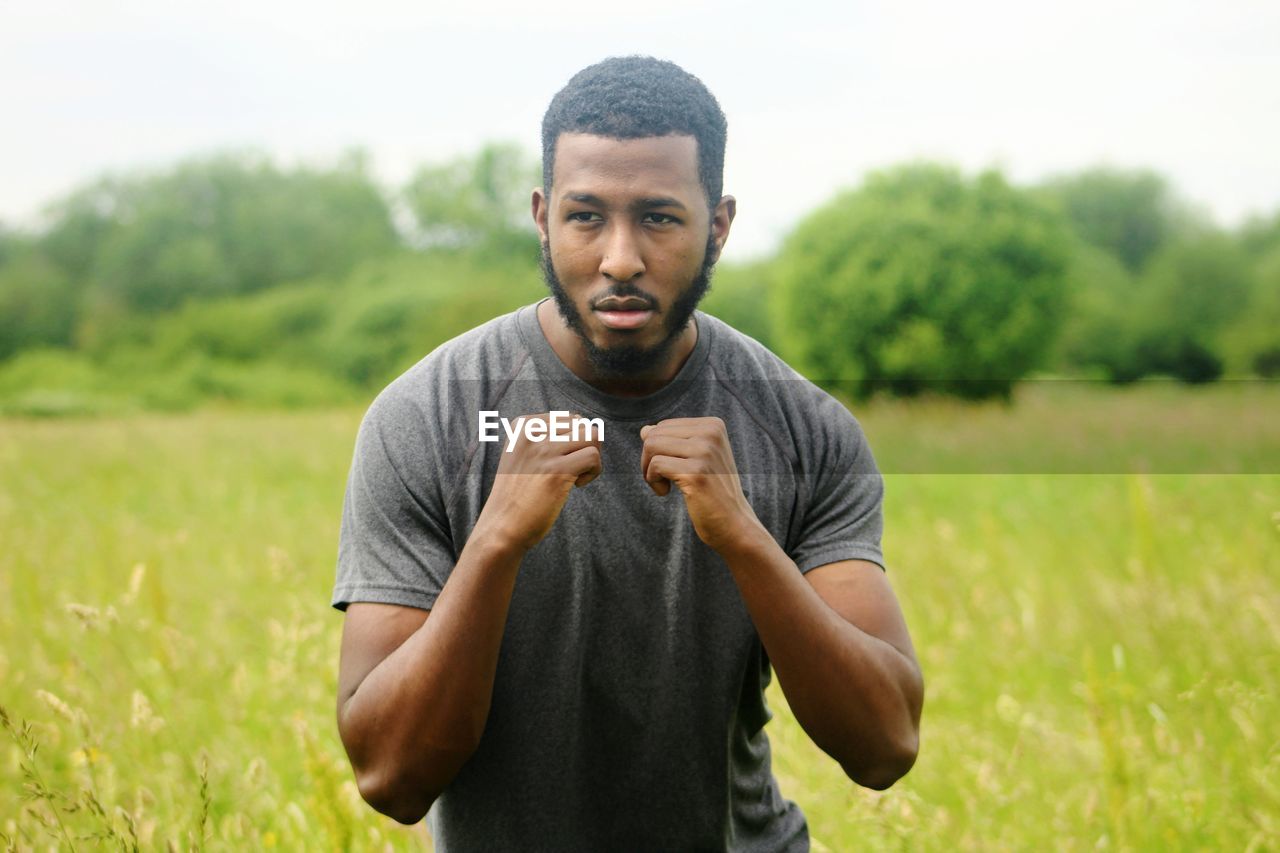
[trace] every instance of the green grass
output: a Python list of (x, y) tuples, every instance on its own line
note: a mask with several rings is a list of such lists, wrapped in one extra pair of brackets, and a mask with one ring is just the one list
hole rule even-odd
[[(1277, 471), (1274, 433), (1256, 425), (1280, 422), (1280, 405), (1268, 398), (1140, 389), (1129, 394), (1081, 389), (1065, 415), (1028, 398), (1012, 408), (881, 402), (858, 413), (886, 470), (887, 480), (885, 551), (926, 672), (927, 692), (921, 757), (910, 775), (887, 793), (859, 789), (806, 740), (773, 687), (775, 767), (785, 794), (805, 808), (818, 849), (1276, 848), (1280, 836), (1280, 474), (1122, 473), (1133, 471)], [(359, 411), (306, 413), (214, 412), (89, 420), (0, 421), (0, 701), (13, 719), (30, 721), (29, 739), (0, 734), (0, 830), (20, 848), (47, 847), (66, 835), (108, 834), (152, 848), (421, 848), (427, 837), (369, 811), (356, 794), (332, 719), (340, 616), (328, 608), (343, 487)], [(1099, 437), (1089, 451), (1103, 474), (955, 474), (962, 470), (1063, 470), (1036, 466), (983, 468), (958, 434), (1028, 455), (1083, 433)], [(1125, 412), (1131, 425), (1181, 423), (1161, 444), (1159, 466), (1120, 433), (1107, 445), (1109, 413)], [(35, 767), (44, 799), (23, 801), (23, 765)], [(1242, 442), (1254, 435), (1247, 455), (1205, 457), (1203, 448)], [(19, 741), (40, 743), (32, 763)]]
[[(1263, 380), (1224, 381), (1206, 386), (1189, 386), (1169, 380), (1148, 380), (1126, 388), (1088, 380), (1040, 379), (1017, 385), (1012, 407), (999, 402), (975, 404), (944, 398), (921, 401), (878, 399), (867, 409), (866, 428), (881, 469), (888, 473), (1029, 473), (1210, 473), (1215, 474), (1280, 473), (1280, 382)], [(861, 418), (864, 408), (854, 407)]]

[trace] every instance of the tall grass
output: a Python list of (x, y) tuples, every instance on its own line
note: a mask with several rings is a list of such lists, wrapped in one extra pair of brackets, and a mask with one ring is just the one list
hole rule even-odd
[[(818, 849), (1276, 848), (1280, 834), (1280, 475), (1124, 473), (1122, 447), (1103, 474), (954, 474), (962, 454), (926, 473), (889, 474), (885, 550), (927, 677), (921, 759), (910, 775), (884, 794), (858, 789), (805, 738), (773, 687), (775, 767), (785, 794), (804, 808)], [(18, 848), (421, 849), (428, 839), (370, 811), (356, 792), (335, 728), (333, 710), (341, 616), (328, 608), (343, 487), (359, 410), (315, 413), (207, 412), (108, 419), (0, 422), (0, 703), (7, 715), (0, 751), (0, 841)], [(911, 428), (937, 453), (933, 436), (957, 430), (1019, 432), (1002, 417), (1042, 431), (1043, 441), (1068, 441), (1089, 417), (1036, 420), (1036, 406), (964, 410), (928, 403), (880, 405), (858, 413), (887, 471), (909, 471)], [(1154, 422), (1176, 418), (1190, 398), (1140, 392), (1122, 403)], [(1212, 420), (1196, 421), (1196, 441), (1213, 439)], [(1278, 470), (1265, 442), (1258, 470)], [(1165, 470), (1198, 470), (1192, 458)]]

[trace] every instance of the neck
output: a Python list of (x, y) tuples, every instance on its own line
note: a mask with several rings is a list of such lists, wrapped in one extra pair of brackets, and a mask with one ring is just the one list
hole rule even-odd
[(654, 393), (666, 385), (677, 375), (692, 352), (697, 341), (698, 331), (696, 322), (691, 318), (672, 344), (664, 358), (651, 369), (625, 375), (601, 374), (589, 360), (584, 343), (577, 333), (567, 325), (557, 310), (553, 300), (547, 299), (538, 304), (536, 313), (542, 332), (555, 353), (571, 372), (603, 393), (623, 397), (639, 397)]

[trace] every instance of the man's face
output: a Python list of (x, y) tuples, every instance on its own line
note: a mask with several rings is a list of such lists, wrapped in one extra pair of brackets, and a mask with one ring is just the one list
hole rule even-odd
[(542, 270), (567, 326), (578, 335), (590, 365), (601, 375), (617, 377), (640, 373), (661, 365), (709, 287), (710, 277), (733, 215), (733, 200), (729, 197), (710, 213), (698, 176), (696, 139), (680, 135), (621, 140), (584, 134), (562, 134), (557, 142), (550, 199), (535, 191), (533, 208), (542, 238)]

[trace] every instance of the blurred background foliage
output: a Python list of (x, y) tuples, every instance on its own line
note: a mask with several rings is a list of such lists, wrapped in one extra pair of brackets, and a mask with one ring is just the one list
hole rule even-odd
[[(442, 341), (543, 294), (527, 193), (541, 181), (537, 160), (510, 143), (494, 143), (453, 162), (423, 165), (401, 189), (380, 188), (357, 151), (324, 168), (283, 168), (259, 153), (226, 153), (187, 161), (162, 171), (106, 176), (49, 205), (43, 226), (26, 232), (0, 227), (0, 412), (35, 414), (190, 408), (215, 400), (259, 405), (310, 406), (364, 400)], [(1008, 398), (1016, 381), (1041, 374), (1126, 382), (1159, 375), (1198, 384), (1227, 377), (1280, 376), (1280, 213), (1230, 231), (1217, 227), (1156, 173), (1099, 168), (1019, 188), (994, 170), (971, 176), (939, 164), (912, 162), (872, 174), (802, 219), (773, 256), (719, 267), (704, 308), (773, 348), (813, 378), (861, 398), (876, 393)]]
[(1043, 361), (1064, 314), (1068, 237), (1063, 221), (1027, 193), (1014, 189), (996, 172), (986, 172), (969, 181), (954, 170), (934, 165), (913, 165), (871, 175), (860, 189), (845, 192), (809, 216), (793, 231), (778, 257), (777, 285), (771, 293), (781, 349), (805, 375), (846, 383), (855, 396), (864, 397), (879, 387), (904, 396), (933, 390), (965, 397), (1009, 396), (1015, 380)]

